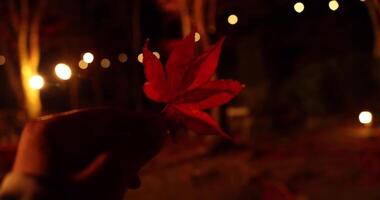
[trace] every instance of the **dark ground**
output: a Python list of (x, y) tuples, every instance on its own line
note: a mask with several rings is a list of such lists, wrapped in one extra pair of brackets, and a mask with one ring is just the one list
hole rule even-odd
[(135, 200), (140, 199), (181, 199), (185, 200), (202, 199), (261, 199), (272, 200), (285, 199), (320, 200), (335, 200), (339, 199), (350, 200), (364, 199), (369, 200), (380, 200), (380, 129), (342, 124), (311, 131), (304, 130), (282, 137), (265, 134), (254, 135), (254, 143), (242, 148), (235, 148), (223, 153), (210, 155), (208, 149), (201, 146), (185, 144), (181, 147), (181, 143), (169, 145), (149, 166), (142, 171), (142, 187), (138, 190), (128, 192), (127, 199)]

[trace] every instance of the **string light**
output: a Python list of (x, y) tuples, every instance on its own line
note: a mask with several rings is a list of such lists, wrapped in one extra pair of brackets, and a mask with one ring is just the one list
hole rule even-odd
[(234, 25), (238, 23), (238, 18), (235, 14), (231, 14), (231, 16), (230, 14), (227, 20), (230, 25)]
[(302, 13), (304, 11), (304, 7), (305, 8), (303, 3), (302, 2), (298, 2), (294, 4), (294, 10), (298, 13)]
[(159, 52), (153, 52), (153, 54), (158, 58), (156, 59), (160, 59), (160, 55)]
[(43, 88), (44, 84), (44, 78), (43, 80), (42, 76), (38, 75), (35, 75), (31, 77), (29, 81), (29, 85), (32, 89), (39, 90)]
[[(137, 58), (138, 62), (143, 63), (143, 55), (144, 54), (140, 53)], [(159, 52), (155, 52), (157, 51), (153, 52), (153, 54), (157, 57), (155, 58), (160, 59), (160, 55)]]
[(359, 119), (360, 123), (364, 124), (365, 125), (371, 124), (372, 123), (372, 119), (373, 117), (371, 112), (367, 111), (362, 111), (359, 115)]
[(80, 60), (78, 64), (78, 65), (80, 69), (87, 69), (88, 68), (88, 64), (85, 62), (86, 61)]
[(339, 8), (339, 4), (336, 0), (332, 0), (329, 2), (329, 6), (330, 10), (335, 11)]
[(128, 57), (127, 54), (123, 53), (120, 53), (118, 57), (119, 62), (123, 63), (127, 62)]
[(84, 62), (88, 63), (88, 64), (92, 63), (94, 59), (94, 55), (92, 53), (88, 52), (86, 52), (83, 56), (83, 58), (82, 58)]
[(143, 55), (144, 54), (140, 53), (137, 58), (138, 60), (138, 62), (143, 63)]
[(111, 64), (110, 60), (106, 58), (103, 58), (100, 63), (101, 67), (105, 68), (109, 68)]
[(194, 37), (194, 41), (197, 42), (201, 39), (201, 37), (199, 33), (197, 32), (195, 32)]
[(67, 65), (63, 63), (60, 63), (55, 66), (55, 73), (57, 77), (63, 80), (69, 80), (71, 78), (72, 74), (71, 68)]

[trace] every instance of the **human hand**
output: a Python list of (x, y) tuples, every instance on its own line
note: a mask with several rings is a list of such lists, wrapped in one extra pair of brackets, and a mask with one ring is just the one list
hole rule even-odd
[[(23, 131), (13, 169), (8, 178), (5, 179), (0, 196), (18, 195), (18, 199), (101, 199), (114, 200), (121, 199), (126, 188), (135, 188), (139, 186), (138, 172), (147, 162), (157, 154), (163, 142), (165, 131), (165, 124), (159, 115), (142, 113), (130, 113), (119, 110), (106, 108), (76, 110), (69, 112), (43, 117), (27, 124)], [(35, 185), (39, 187), (30, 191)]]

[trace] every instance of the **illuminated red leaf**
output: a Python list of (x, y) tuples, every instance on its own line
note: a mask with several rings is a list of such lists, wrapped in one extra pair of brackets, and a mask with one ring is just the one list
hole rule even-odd
[(178, 46), (174, 48), (169, 57), (166, 66), (168, 76), (168, 80), (170, 85), (172, 88), (171, 92), (176, 92), (181, 89), (183, 77), (185, 76), (185, 73), (189, 67), (190, 64), (193, 59), (195, 51), (195, 45), (194, 36), (195, 32), (190, 33), (185, 39), (180, 42), (179, 42)]
[(200, 110), (207, 109), (219, 106), (228, 102), (239, 93), (240, 93), (243, 87), (239, 82), (232, 80), (217, 80), (215, 81), (211, 81), (196, 89), (197, 90), (190, 91), (186, 93), (176, 100), (176, 104), (187, 104), (195, 108)]
[(147, 80), (144, 86), (144, 92), (148, 98), (158, 102), (168, 103), (164, 112), (170, 121), (177, 123), (180, 122), (193, 131), (202, 134), (214, 134), (219, 135), (225, 138), (230, 138), (219, 126), (217, 122), (206, 113), (200, 110), (216, 107), (228, 102), (241, 91), (243, 87), (239, 82), (232, 80), (222, 80), (210, 81), (217, 67), (219, 56), (224, 39), (221, 39), (216, 45), (197, 57), (194, 56), (195, 49), (194, 32), (181, 41), (173, 51), (169, 57), (165, 70), (158, 59), (148, 50), (146, 44), (144, 50), (144, 59), (145, 73)]
[(224, 42), (224, 38), (221, 38), (215, 45), (215, 46), (205, 52), (197, 58), (190, 69), (189, 67), (189, 71), (186, 78), (191, 79), (192, 79), (191, 83), (188, 89), (191, 90), (200, 86), (209, 81), (214, 74), (217, 67), (221, 50), (222, 45)]
[(147, 80), (147, 82), (144, 86), (144, 91), (147, 96), (151, 99), (155, 101), (165, 103), (169, 97), (168, 96), (168, 83), (166, 79), (166, 75), (163, 67), (161, 63), (157, 57), (147, 48), (147, 43), (146, 43), (143, 50), (143, 60), (145, 76)]
[(217, 122), (206, 113), (202, 111), (195, 109), (190, 106), (178, 105), (174, 106), (169, 110), (171, 110), (168, 115), (172, 115), (172, 117), (177, 118), (188, 128), (193, 131), (199, 134), (212, 135), (218, 135), (224, 138), (229, 139), (230, 139), (230, 135), (229, 137), (219, 126)]

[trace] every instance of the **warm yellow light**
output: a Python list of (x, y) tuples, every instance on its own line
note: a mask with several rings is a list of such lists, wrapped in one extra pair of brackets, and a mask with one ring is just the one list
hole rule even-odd
[(84, 62), (88, 63), (88, 64), (93, 62), (94, 58), (94, 55), (92, 53), (88, 52), (86, 52), (83, 56), (83, 58), (82, 58)]
[(360, 0), (361, 2), (365, 2), (365, 0)]
[(143, 63), (143, 55), (144, 54), (140, 53), (137, 58), (138, 60), (138, 62)]
[(197, 32), (195, 32), (194, 38), (195, 42), (198, 42), (201, 38), (200, 34)]
[(60, 63), (55, 66), (55, 73), (57, 77), (63, 80), (69, 80), (71, 77), (72, 73), (71, 68), (67, 65), (63, 63)]
[(238, 17), (236, 15), (232, 14), (233, 15), (229, 15), (228, 19), (227, 19), (229, 24), (232, 25), (238, 24), (237, 23), (238, 21)]
[(101, 66), (101, 67), (105, 68), (109, 68), (111, 64), (110, 60), (106, 58), (102, 59), (100, 64)]
[(155, 58), (160, 59), (160, 55), (159, 52), (153, 52), (153, 54), (157, 57)]
[(44, 85), (44, 79), (39, 75), (35, 75), (31, 77), (29, 81), (29, 84), (32, 89), (40, 90)]
[[(137, 58), (138, 60), (138, 62), (143, 63), (143, 55), (144, 54), (140, 53)], [(153, 52), (153, 54), (157, 57), (155, 58), (160, 59), (160, 55), (159, 52)]]
[(336, 11), (339, 7), (339, 3), (335, 0), (333, 0), (329, 2), (329, 7), (332, 11)]
[(83, 69), (87, 69), (88, 68), (88, 64), (82, 60), (80, 60), (78, 64), (79, 68)]
[(372, 123), (372, 121), (373, 117), (371, 112), (367, 111), (362, 111), (359, 115), (359, 119), (360, 123), (367, 125)]
[(118, 57), (118, 60), (122, 63), (123, 63), (127, 62), (128, 56), (124, 53), (120, 53)]
[(304, 11), (304, 7), (305, 8), (303, 3), (302, 2), (298, 2), (294, 4), (294, 10), (298, 13), (302, 13)]
[(2, 55), (0, 55), (0, 65), (4, 65), (6, 62), (6, 57)]

